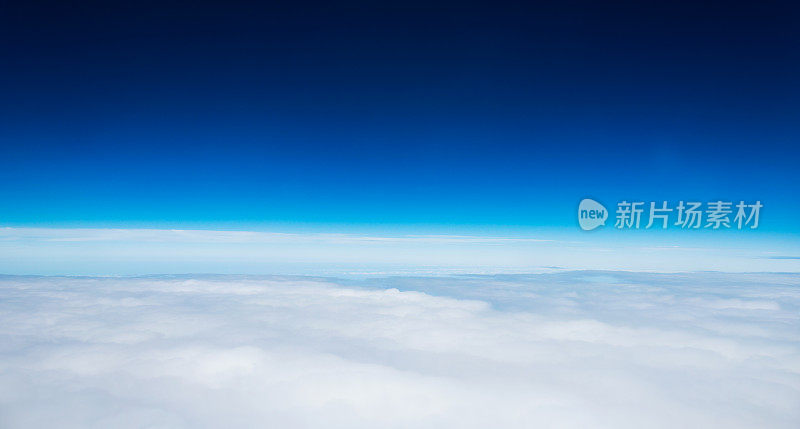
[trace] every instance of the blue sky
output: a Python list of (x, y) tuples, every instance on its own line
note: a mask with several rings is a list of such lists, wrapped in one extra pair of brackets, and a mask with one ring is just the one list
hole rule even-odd
[[(764, 240), (791, 241), (800, 233), (797, 219), (798, 99), (797, 8), (787, 4), (663, 5), (538, 5), (520, 8), (468, 2), (458, 5), (275, 5), (217, 7), (211, 4), (145, 3), (78, 7), (40, 3), (8, 6), (3, 20), (0, 50), (8, 65), (1, 69), (0, 225), (14, 227), (150, 228), (492, 234), (532, 237), (531, 231), (574, 231), (576, 203), (588, 195), (612, 207), (618, 200), (761, 200), (764, 206), (759, 230), (746, 233)], [(699, 233), (692, 237), (713, 245), (719, 236)]]
[[(610, 427), (797, 428), (800, 421), (800, 231), (797, 196), (800, 125), (800, 6), (786, 2), (529, 2), (523, 6), (484, 2), (209, 2), (202, 1), (52, 2), (0, 3), (0, 427), (253, 427), (264, 421), (276, 427)], [(618, 201), (725, 201), (763, 204), (758, 229), (615, 229), (613, 212)], [(588, 196), (613, 213), (604, 227), (585, 232), (578, 225), (578, 203)]]

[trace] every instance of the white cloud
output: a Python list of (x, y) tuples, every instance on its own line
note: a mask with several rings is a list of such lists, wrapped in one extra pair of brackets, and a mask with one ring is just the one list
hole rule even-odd
[(798, 241), (785, 237), (730, 232), (711, 236), (708, 231), (679, 231), (667, 235), (654, 230), (632, 235), (622, 231), (508, 231), (503, 234), (408, 234), (373, 234), (351, 231), (347, 233), (145, 229), (63, 228), (6, 228), (0, 228), (0, 273), (15, 274), (123, 275), (147, 273), (221, 273), (347, 275), (354, 273), (440, 274), (445, 273), (503, 273), (540, 272), (551, 267), (571, 269), (615, 269), (665, 272), (709, 270), (732, 271), (800, 272), (800, 260), (776, 256), (799, 253)]
[(295, 277), (191, 276), (130, 278), (5, 277), (0, 279), (0, 427), (440, 427), (790, 428), (800, 425), (800, 276), (787, 274), (658, 274), (611, 272), (571, 272), (558, 274), (347, 280)]
[(516, 237), (480, 236), (434, 234), (418, 234), (385, 236), (345, 233), (295, 233), (233, 230), (137, 229), (91, 228), (25, 228), (1, 227), (0, 238), (4, 241), (51, 242), (74, 242), (123, 241), (189, 243), (260, 243), (264, 244), (275, 243), (332, 243), (337, 244), (378, 242), (383, 243), (455, 244), (490, 244), (551, 242), (555, 240), (531, 237), (524, 238)]

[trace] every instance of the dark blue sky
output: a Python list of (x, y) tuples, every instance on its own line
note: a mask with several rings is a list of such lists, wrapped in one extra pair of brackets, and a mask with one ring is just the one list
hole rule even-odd
[(507, 8), (494, 2), (433, 5), (423, 2), (378, 6), (349, 2), (339, 6), (305, 3), (292, 6), (158, 2), (51, 4), (28, 2), (1, 6), (0, 49), (0, 223), (15, 225), (85, 224), (116, 225), (249, 224), (283, 222), (359, 224), (422, 224), (574, 226), (573, 212), (579, 199), (588, 195), (602, 200), (759, 199), (765, 204), (762, 228), (796, 233), (800, 114), (800, 13), (789, 3), (632, 3), (567, 2)]

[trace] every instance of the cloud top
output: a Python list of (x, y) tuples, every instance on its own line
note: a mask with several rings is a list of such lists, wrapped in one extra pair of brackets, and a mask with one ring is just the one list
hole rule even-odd
[(800, 292), (797, 274), (656, 274), (612, 272), (570, 272), (557, 274), (344, 280), (306, 277), (190, 276), (126, 278), (8, 277), (0, 278), (0, 427), (348, 427), (589, 427), (630, 428), (650, 427), (791, 428), (800, 423)]

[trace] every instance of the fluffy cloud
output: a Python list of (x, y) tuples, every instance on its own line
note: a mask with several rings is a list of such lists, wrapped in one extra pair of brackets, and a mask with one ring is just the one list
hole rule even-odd
[(440, 427), (787, 428), (800, 425), (800, 276), (789, 274), (656, 274), (613, 272), (569, 272), (556, 274), (348, 280), (302, 277), (187, 276), (122, 278), (0, 277), (0, 427)]

